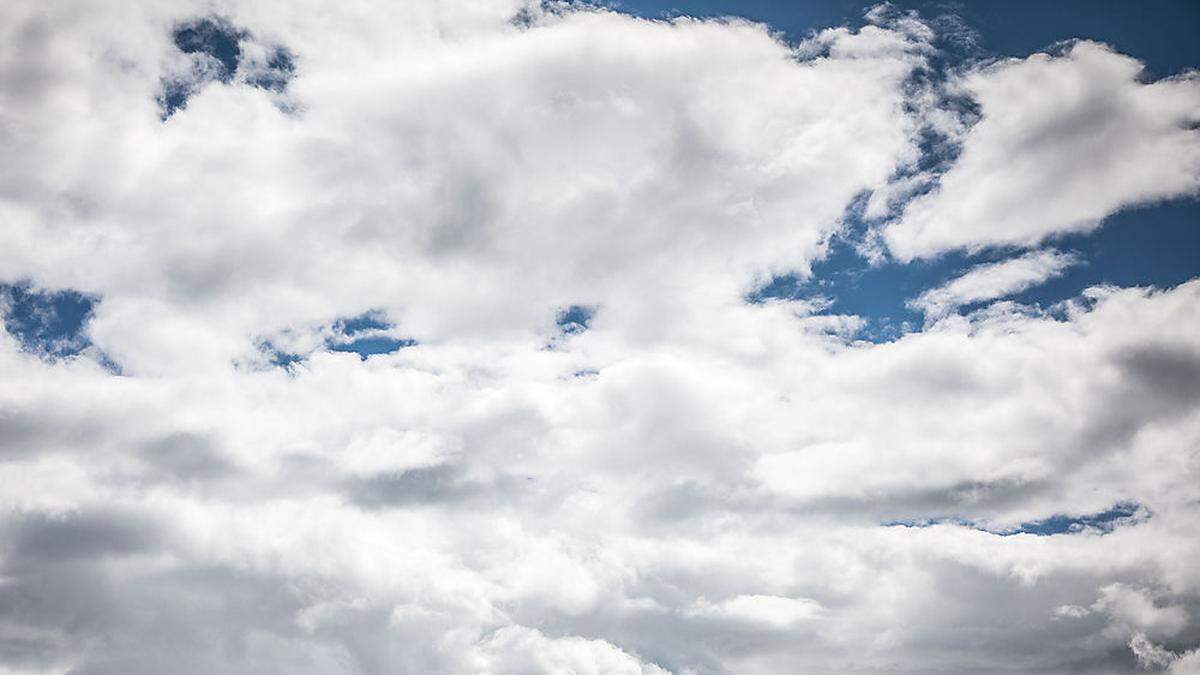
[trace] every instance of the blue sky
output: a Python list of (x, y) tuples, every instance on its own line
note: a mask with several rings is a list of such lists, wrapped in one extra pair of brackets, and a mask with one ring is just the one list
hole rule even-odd
[[(1164, 0), (1130, 3), (1111, 0), (1063, 0), (1056, 2), (1017, 0), (1001, 3), (977, 2), (917, 2), (900, 0), (889, 4), (901, 10), (915, 10), (929, 18), (953, 14), (978, 37), (978, 57), (1009, 56), (1022, 57), (1060, 41), (1081, 38), (1101, 40), (1144, 61), (1152, 77), (1170, 76), (1200, 63), (1200, 47), (1193, 38), (1195, 25), (1200, 21), (1200, 8), (1193, 3)], [(608, 4), (620, 10), (652, 18), (684, 15), (702, 17), (737, 16), (768, 24), (794, 40), (803, 39), (812, 31), (835, 25), (853, 25), (862, 20), (864, 4), (847, 0), (803, 3), (747, 0), (683, 2), (616, 2)]]

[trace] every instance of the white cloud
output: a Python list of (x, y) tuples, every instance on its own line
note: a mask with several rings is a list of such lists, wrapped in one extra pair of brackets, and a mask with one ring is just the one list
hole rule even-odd
[(714, 604), (702, 599), (689, 608), (686, 613), (691, 616), (738, 622), (769, 629), (785, 630), (801, 622), (818, 617), (821, 611), (819, 603), (803, 598), (791, 598), (766, 595), (740, 595), (731, 599)]
[(910, 201), (899, 218), (882, 229), (890, 251), (901, 260), (934, 256), (943, 251), (1001, 245), (1033, 246), (1056, 234), (1092, 230), (1106, 216), (1126, 206), (1195, 193), (1200, 186), (1200, 137), (1194, 131), (1200, 107), (1200, 83), (1193, 73), (1144, 83), (1141, 63), (1096, 42), (1081, 41), (1068, 46), (1061, 55), (1036, 54), (1023, 59), (1007, 59), (967, 72), (948, 85), (969, 95), (980, 107), (980, 120), (957, 138), (962, 152), (933, 190)]
[(1081, 618), (1089, 615), (1092, 611), (1087, 608), (1076, 605), (1063, 605), (1056, 608), (1054, 613), (1056, 617), (1065, 618)]
[(1129, 647), (1136, 657), (1139, 665), (1146, 669), (1165, 668), (1172, 675), (1195, 675), (1200, 672), (1200, 650), (1190, 650), (1180, 654), (1153, 643), (1145, 634), (1137, 633), (1129, 640)]
[(1170, 669), (1171, 675), (1196, 675), (1200, 674), (1200, 650), (1193, 649), (1186, 652), (1173, 662)]
[[(518, 3), (414, 2), (363, 9), (352, 4), (229, 2), (219, 8), (263, 45), (285, 44), (297, 59), (286, 112), (276, 96), (241, 81), (209, 83), (164, 123), (154, 97), (180, 57), (168, 38), (173, 24), (208, 12), (208, 3), (3, 3), (0, 10), (0, 151), (22, 162), (0, 167), (0, 279), (100, 294), (89, 337), (125, 368), (118, 378), (87, 356), (46, 363), (0, 330), (0, 666), (15, 672), (178, 673), (520, 672), (741, 673), (1031, 670), (1119, 671), (1136, 663), (1132, 634), (1189, 648), (1200, 589), (1196, 448), (1200, 448), (1200, 280), (1165, 290), (1095, 287), (1050, 318), (1000, 304), (879, 345), (851, 341), (863, 319), (813, 314), (817, 304), (743, 302), (746, 291), (776, 272), (808, 272), (849, 203), (915, 161), (921, 116), (910, 77), (930, 52), (928, 26), (880, 9), (871, 28), (826, 30), (793, 50), (760, 26), (734, 21), (650, 21), (580, 7), (529, 8), (531, 27), (511, 24)], [(1066, 266), (1065, 254), (1044, 251), (973, 271), (940, 290), (943, 304), (998, 299)], [(1149, 518), (1106, 534), (1000, 536), (951, 524), (957, 516), (1000, 530), (1058, 514), (1097, 514), (1124, 500), (1141, 503)], [(336, 320), (375, 309), (420, 344), (368, 359), (324, 350)], [(575, 303), (597, 307), (588, 330), (563, 338), (553, 323), (557, 310)], [(286, 372), (254, 360), (260, 338), (309, 357)], [(1015, 63), (980, 71), (979, 78), (1036, 76)], [(1075, 56), (1031, 64), (1127, 58), (1076, 50)], [(1186, 80), (1133, 90), (1191, 91)], [(1124, 83), (1096, 93), (1124, 102)], [(927, 528), (882, 525), (949, 518)]]
[(653, 664), (646, 664), (616, 647), (602, 640), (589, 640), (575, 636), (551, 639), (534, 629), (509, 627), (499, 630), (481, 645), (477, 672), (499, 675), (508, 674), (539, 674), (575, 673), (582, 675), (660, 675), (666, 672)]
[(1028, 253), (1019, 257), (998, 262), (977, 265), (940, 286), (926, 291), (907, 303), (909, 307), (922, 311), (928, 319), (935, 319), (945, 315), (964, 305), (1000, 298), (1020, 292), (1060, 275), (1069, 267), (1079, 262), (1077, 256), (1049, 249)]
[(1107, 613), (1113, 623), (1112, 627), (1120, 634), (1135, 633), (1152, 637), (1171, 637), (1179, 633), (1188, 623), (1188, 617), (1184, 608), (1177, 606), (1158, 606), (1153, 597), (1143, 590), (1117, 583), (1103, 587), (1099, 598), (1091, 609)]

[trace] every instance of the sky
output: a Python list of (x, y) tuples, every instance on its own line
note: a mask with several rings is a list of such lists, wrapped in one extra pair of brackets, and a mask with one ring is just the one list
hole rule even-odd
[(583, 4), (495, 0), (327, 3), (304, 0), (18, 0), (0, 3), (0, 509), (0, 674), (399, 673), (706, 675), (790, 673), (1200, 673), (1200, 108), (1200, 6), (1190, 2), (614, 2)]

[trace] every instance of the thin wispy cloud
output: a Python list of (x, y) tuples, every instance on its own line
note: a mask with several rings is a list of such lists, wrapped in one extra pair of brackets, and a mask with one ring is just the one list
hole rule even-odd
[(936, 319), (961, 306), (1002, 298), (1027, 289), (1062, 274), (1065, 269), (1079, 262), (1078, 258), (1070, 254), (1050, 249), (1033, 252), (1001, 262), (980, 264), (940, 286), (925, 291), (907, 303), (910, 307), (921, 310), (929, 319)]

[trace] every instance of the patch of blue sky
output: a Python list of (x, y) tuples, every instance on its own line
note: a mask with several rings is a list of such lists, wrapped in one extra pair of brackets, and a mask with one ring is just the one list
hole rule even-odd
[(1097, 232), (1067, 235), (1053, 239), (1049, 243), (1061, 249), (1076, 252), (1084, 263), (1066, 269), (1062, 275), (1013, 296), (1014, 301), (1046, 307), (1063, 299), (1074, 297), (1090, 286), (1109, 284), (1124, 287), (1137, 286), (1173, 287), (1200, 275), (1200, 202), (1194, 199), (1184, 199), (1125, 210), (1107, 217)]
[[(0, 284), (0, 308), (3, 312), (3, 328), (18, 341), (22, 350), (51, 361), (79, 356), (93, 347), (86, 326), (93, 316), (99, 297), (70, 289), (52, 290), (39, 289), (26, 282), (13, 284)], [(106, 356), (97, 350), (92, 349), (92, 355), (106, 368), (116, 374), (120, 368)]]
[[(398, 337), (392, 334), (395, 325), (388, 321), (383, 313), (374, 310), (357, 315), (337, 319), (317, 330), (327, 334), (320, 343), (320, 350), (332, 352), (356, 353), (363, 362), (372, 356), (391, 353), (418, 344), (416, 340), (406, 337)], [(290, 351), (265, 338), (258, 343), (258, 348), (270, 366), (290, 371), (296, 365), (304, 362), (312, 352), (303, 353)]]
[(91, 344), (86, 333), (86, 325), (92, 316), (98, 298), (72, 290), (47, 291), (33, 288), (28, 282), (0, 286), (0, 303), (4, 310), (4, 327), (9, 334), (16, 338), (25, 351), (54, 358), (78, 355)]
[[(599, 308), (591, 305), (574, 304), (558, 308), (554, 318), (557, 332), (549, 336), (542, 349), (553, 351), (567, 344), (571, 337), (585, 332), (590, 329), (592, 320)], [(576, 376), (584, 376), (577, 373)]]
[[(179, 110), (185, 108), (189, 98), (212, 79), (230, 85), (238, 72), (247, 70), (241, 43), (254, 37), (249, 31), (235, 26), (226, 19), (218, 17), (203, 17), (179, 24), (172, 32), (173, 43), (182, 53), (201, 56), (190, 74), (164, 79), (158, 99), (161, 117), (164, 121)], [(257, 63), (244, 74), (246, 84), (280, 94), (284, 93), (296, 70), (295, 59), (291, 51), (282, 45), (272, 45), (265, 63)]]
[(571, 305), (558, 311), (556, 318), (556, 324), (564, 334), (576, 334), (586, 331), (590, 326), (590, 322), (596, 311), (595, 307), (583, 305)]
[(1011, 536), (1021, 534), (1028, 534), (1036, 536), (1047, 536), (1088, 532), (1103, 534), (1111, 533), (1116, 527), (1135, 525), (1150, 518), (1151, 514), (1140, 505), (1134, 502), (1120, 502), (1099, 513), (1077, 515), (1055, 514), (1044, 519), (1023, 522), (1012, 528), (990, 528), (978, 522), (969, 519), (950, 517), (944, 517), (915, 520), (892, 520), (882, 524), (887, 527), (904, 527), (921, 528), (941, 524), (950, 524), (982, 531), (999, 536)]
[(975, 253), (953, 252), (931, 259), (919, 259), (905, 264), (889, 258), (871, 261), (859, 250), (870, 227), (858, 217), (865, 200), (859, 198), (846, 211), (843, 229), (831, 238), (826, 257), (813, 263), (809, 277), (792, 274), (777, 276), (747, 294), (745, 299), (752, 304), (774, 300), (823, 300), (824, 313), (861, 316), (867, 322), (855, 337), (874, 342), (884, 342), (896, 339), (923, 326), (924, 314), (905, 303), (923, 291), (946, 282), (973, 265), (1003, 259), (1012, 251), (992, 250)]
[(1057, 514), (1045, 519), (1023, 523), (1015, 528), (996, 533), (1005, 536), (1015, 534), (1031, 534), (1042, 536), (1071, 533), (1091, 530), (1108, 533), (1119, 525), (1135, 523), (1144, 512), (1138, 504), (1131, 502), (1122, 502), (1105, 511), (1093, 514), (1077, 516), (1070, 516), (1063, 514)]
[(327, 344), (328, 351), (338, 352), (349, 352), (358, 354), (364, 362), (369, 356), (391, 353), (403, 348), (416, 345), (416, 341), (410, 338), (398, 338), (387, 336), (379, 335), (377, 336), (359, 337), (343, 343), (337, 343)]
[(821, 2), (783, 3), (775, 0), (606, 0), (595, 3), (619, 11), (649, 18), (667, 18), (681, 16), (704, 17), (739, 17), (768, 24), (791, 40), (796, 41), (805, 37), (812, 31), (831, 26), (861, 23), (863, 13), (869, 2), (845, 0), (832, 0)]
[(202, 54), (212, 57), (219, 65), (217, 76), (223, 82), (231, 81), (236, 70), (242, 53), (240, 43), (248, 34), (245, 30), (238, 29), (225, 19), (213, 17), (207, 17), (194, 20), (177, 26), (173, 32), (173, 41), (177, 48), (185, 54)]
[[(1096, 285), (1173, 287), (1200, 275), (1200, 210), (1195, 199), (1186, 199), (1119, 211), (1106, 219), (1097, 231), (1054, 237), (1046, 245), (1076, 254), (1082, 263), (1066, 268), (1061, 275), (1006, 297), (1015, 302), (1045, 310), (1066, 299), (1077, 297), (1083, 290)], [(793, 300), (820, 297), (829, 298), (828, 313), (862, 315), (868, 322), (860, 337), (876, 342), (893, 340), (923, 325), (923, 314), (905, 302), (958, 276), (975, 265), (1000, 261), (1017, 254), (1013, 248), (994, 248), (975, 253), (953, 252), (928, 260), (916, 260), (906, 264), (889, 259), (873, 265), (857, 253), (855, 241), (861, 228), (851, 228), (846, 236), (834, 237), (827, 257), (813, 265), (812, 274), (807, 280), (791, 274), (777, 277), (747, 295), (749, 302), (762, 302), (771, 299)], [(978, 308), (980, 304), (967, 304), (960, 308), (961, 312)]]
[(294, 365), (301, 363), (305, 360), (305, 356), (300, 354), (285, 351), (278, 348), (270, 341), (262, 341), (259, 345), (260, 351), (265, 355), (270, 366), (290, 371)]
[(188, 99), (195, 89), (195, 83), (189, 80), (163, 80), (162, 89), (157, 99), (160, 109), (160, 118), (164, 121), (179, 110), (185, 107)]
[(335, 330), (344, 335), (353, 335), (369, 331), (381, 331), (390, 329), (392, 325), (381, 312), (373, 310), (358, 315), (337, 320), (334, 324)]

